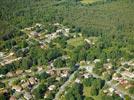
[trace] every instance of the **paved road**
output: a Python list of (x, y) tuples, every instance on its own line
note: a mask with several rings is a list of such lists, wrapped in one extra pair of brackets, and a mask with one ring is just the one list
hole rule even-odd
[(57, 93), (56, 92), (55, 99), (53, 100), (59, 100), (59, 96), (65, 91), (65, 89), (70, 83), (74, 78), (75, 74), (77, 71), (77, 70), (72, 74), (71, 74), (68, 80), (62, 85)]
[(3, 61), (5, 62), (0, 62), (1, 65), (4, 66), (8, 64), (12, 64), (11, 63), (22, 59), (22, 57), (19, 57), (11, 60), (5, 61), (7, 62)]
[[(57, 93), (56, 92), (55, 99), (53, 100), (59, 100), (59, 96), (65, 91), (65, 89), (70, 83), (71, 82), (73, 81), (75, 74), (78, 70), (78, 69), (82, 69), (87, 68), (90, 69), (87, 71), (92, 71), (93, 66), (83, 66), (79, 67), (76, 71), (73, 72), (75, 73), (72, 73), (67, 81), (62, 85)], [(92, 76), (99, 77), (95, 75), (94, 75)], [(88, 67), (89, 67), (90, 68), (88, 68)]]

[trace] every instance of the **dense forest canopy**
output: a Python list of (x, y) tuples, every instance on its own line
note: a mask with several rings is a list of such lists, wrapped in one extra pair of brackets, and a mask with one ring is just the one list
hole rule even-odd
[(0, 7), (0, 20), (1, 24), (0, 25), (0, 33), (2, 38), (3, 35), (10, 35), (23, 28), (34, 24), (38, 22), (39, 23), (44, 23), (42, 24), (46, 25), (49, 23), (59, 22), (70, 27), (74, 27), (79, 28), (82, 33), (86, 36), (98, 36), (103, 38), (100, 38), (100, 43), (97, 45), (101, 46), (102, 45), (101, 49), (106, 52), (113, 53), (117, 52), (116, 49), (118, 49), (120, 57), (124, 54), (125, 51), (127, 57), (125, 58), (130, 58), (127, 56), (132, 56), (132, 52), (134, 51), (134, 47), (132, 46), (134, 43), (133, 39), (134, 35), (134, 1), (132, 0), (108, 0), (91, 4), (83, 4), (78, 0), (10, 0), (12, 1), (6, 0), (1, 0)]

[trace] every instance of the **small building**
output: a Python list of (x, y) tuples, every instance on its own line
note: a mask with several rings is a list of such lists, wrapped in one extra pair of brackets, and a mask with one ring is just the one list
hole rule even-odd
[(32, 72), (31, 69), (29, 69), (24, 71), (27, 73), (31, 73)]
[(54, 26), (59, 26), (61, 24), (57, 23), (54, 23)]
[(17, 100), (15, 96), (12, 96), (8, 99), (11, 100)]
[(55, 75), (55, 71), (53, 70), (49, 70), (47, 71), (46, 72), (46, 73), (51, 75)]
[(19, 75), (23, 73), (23, 70), (17, 70), (16, 73), (16, 75)]
[(134, 78), (134, 73), (127, 71), (125, 71), (121, 73), (123, 75), (121, 76), (132, 78)]
[(33, 85), (37, 84), (37, 80), (33, 77), (29, 78), (29, 81), (31, 85)]
[(96, 59), (92, 62), (97, 63), (101, 61), (102, 60), (98, 59)]
[(88, 73), (86, 73), (83, 75), (85, 79), (86, 78), (92, 77), (92, 75)]
[(130, 84), (126, 86), (125, 89), (128, 89), (134, 86)]
[(80, 83), (81, 82), (80, 79), (77, 78), (75, 81), (76, 83)]
[(6, 75), (6, 77), (13, 77), (15, 74), (12, 72), (8, 72)]
[(67, 77), (68, 75), (68, 73), (61, 73), (61, 77)]
[(57, 87), (54, 85), (50, 85), (48, 88), (48, 90), (52, 91), (53, 90)]
[(112, 94), (113, 93), (115, 89), (113, 88), (109, 88), (109, 90)]
[(65, 28), (65, 32), (68, 33), (69, 33), (70, 29), (69, 28)]
[(15, 86), (13, 86), (12, 89), (18, 92), (21, 92), (22, 91), (22, 87), (17, 85)]
[(4, 78), (5, 76), (6, 75), (0, 74), (0, 78)]
[(56, 80), (59, 81), (60, 81), (61, 78), (60, 77), (56, 77)]
[(21, 85), (23, 89), (27, 88), (30, 84), (28, 81), (26, 82), (25, 82), (22, 84)]
[(24, 98), (27, 100), (28, 100), (32, 99), (32, 95), (28, 92), (24, 93)]
[(64, 30), (60, 29), (55, 31), (57, 32), (55, 33), (60, 33)]
[(36, 37), (40, 36), (39, 35), (39, 33), (35, 31), (32, 31), (30, 34)]
[(1, 58), (4, 57), (4, 53), (2, 52), (0, 52), (0, 56)]
[(39, 72), (43, 70), (43, 68), (39, 66), (38, 68), (37, 66), (37, 68)]
[(83, 40), (89, 44), (91, 44), (91, 41), (88, 39)]
[(35, 23), (37, 24), (34, 26), (39, 27), (41, 27), (43, 25), (39, 23)]
[(107, 94), (108, 92), (108, 90), (103, 90), (103, 93)]

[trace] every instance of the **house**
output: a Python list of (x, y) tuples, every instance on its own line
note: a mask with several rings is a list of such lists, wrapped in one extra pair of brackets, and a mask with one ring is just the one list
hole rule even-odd
[(96, 59), (92, 62), (97, 63), (101, 61), (102, 60), (98, 59)]
[(64, 30), (61, 29), (59, 29), (55, 31), (57, 32), (55, 33), (60, 33)]
[(126, 80), (121, 80), (120, 83), (121, 84), (123, 85), (128, 83), (128, 81)]
[(91, 44), (91, 41), (89, 39), (85, 39), (83, 40), (89, 44)]
[(68, 75), (68, 73), (61, 73), (61, 77), (67, 77)]
[(0, 58), (4, 57), (4, 53), (2, 52), (0, 52)]
[(113, 93), (115, 89), (113, 88), (109, 88), (109, 92)]
[(111, 63), (107, 63), (103, 65), (105, 66), (104, 67), (108, 70), (112, 68), (112, 64)]
[(17, 100), (15, 96), (12, 96), (8, 99), (11, 100)]
[(43, 68), (39, 66), (38, 68), (37, 66), (37, 68), (39, 72), (43, 70)]
[(23, 73), (23, 70), (17, 70), (16, 73), (16, 75), (19, 75)]
[(85, 69), (90, 72), (92, 72), (93, 68), (94, 67), (89, 66), (88, 65)]
[(46, 72), (46, 73), (51, 75), (55, 75), (55, 71), (53, 70), (49, 70), (47, 71)]
[(32, 95), (28, 92), (24, 93), (24, 98), (27, 100), (28, 100), (32, 99)]
[(5, 93), (8, 93), (8, 90), (4, 88), (0, 88), (0, 94), (3, 93), (1, 94)]
[(6, 75), (6, 77), (13, 77), (15, 74), (12, 72), (8, 72)]
[(35, 77), (30, 77), (32, 78), (29, 78), (29, 81), (31, 85), (33, 85), (37, 84), (37, 79), (33, 78)]
[(125, 89), (128, 89), (134, 86), (130, 84), (126, 86)]
[(108, 92), (108, 90), (103, 90), (103, 93), (107, 94)]
[(69, 33), (70, 29), (69, 28), (65, 28), (65, 32), (68, 33)]
[(28, 82), (25, 82), (22, 84), (21, 85), (23, 89), (28, 87), (30, 84), (30, 82), (26, 81)]
[(60, 77), (56, 77), (56, 80), (59, 81), (60, 81), (61, 78)]
[(123, 75), (121, 76), (132, 78), (134, 78), (134, 73), (127, 71), (125, 71), (121, 73)]
[(86, 73), (83, 75), (85, 79), (86, 78), (92, 77), (92, 75), (88, 73)]
[(59, 23), (55, 23), (54, 26), (59, 26), (60, 24)]
[(43, 25), (39, 23), (35, 23), (37, 24), (34, 26), (39, 27), (41, 27)]
[(110, 59), (107, 59), (107, 62), (110, 62)]
[(81, 82), (80, 79), (77, 78), (75, 81), (76, 83), (80, 83)]
[(40, 36), (39, 35), (39, 33), (35, 31), (32, 31), (30, 34), (36, 37)]
[(27, 73), (31, 73), (32, 72), (31, 69), (29, 69), (24, 71)]
[(2, 74), (1, 75), (0, 73), (0, 78), (2, 78), (6, 76)]
[(13, 85), (12, 90), (18, 91), (16, 92), (21, 92), (22, 91), (22, 87), (17, 85), (15, 86), (14, 87)]
[(50, 85), (48, 88), (48, 90), (52, 91), (53, 90), (57, 87), (54, 85)]
[(64, 73), (61, 75), (61, 70), (57, 70), (56, 72), (57, 76), (58, 76), (62, 75), (61, 76), (63, 75), (64, 78)]

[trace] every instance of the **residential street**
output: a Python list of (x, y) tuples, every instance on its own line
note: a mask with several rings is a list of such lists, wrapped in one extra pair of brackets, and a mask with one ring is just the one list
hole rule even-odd
[[(70, 75), (69, 79), (62, 85), (56, 95), (54, 100), (59, 100), (59, 96), (65, 91), (65, 89), (73, 79), (75, 74), (78, 70), (78, 69), (71, 75)], [(106, 84), (111, 87), (115, 89), (121, 93), (123, 95), (121, 95), (123, 99), (125, 95), (128, 95), (134, 100), (134, 97), (129, 94), (125, 91), (123, 91), (118, 88), (117, 87), (119, 83), (117, 84), (112, 84), (111, 81), (106, 81)], [(98, 74), (93, 73), (92, 68), (93, 70), (93, 66), (80, 66), (79, 69), (88, 69), (88, 73), (89, 71), (93, 76), (93, 77), (97, 78), (101, 78), (101, 79), (103, 78), (97, 75)]]

